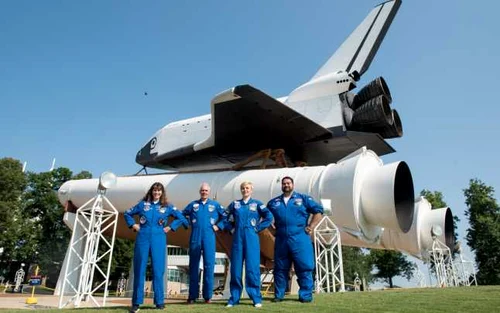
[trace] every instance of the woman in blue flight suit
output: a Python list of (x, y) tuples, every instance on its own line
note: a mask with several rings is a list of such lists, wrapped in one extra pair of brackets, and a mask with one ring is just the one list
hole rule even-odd
[[(164, 309), (164, 283), (163, 279), (165, 270), (165, 264), (167, 236), (166, 235), (170, 230), (175, 231), (181, 224), (187, 227), (188, 223), (184, 216), (171, 203), (167, 202), (164, 186), (161, 183), (157, 182), (152, 185), (147, 193), (139, 203), (124, 213), (124, 217), (128, 226), (138, 233), (135, 240), (134, 255), (133, 261), (134, 269), (134, 280), (133, 287), (132, 308), (130, 312), (134, 313), (139, 311), (139, 305), (143, 303), (144, 293), (144, 284), (148, 257), (150, 252), (152, 261), (153, 280), (154, 302), (157, 309)], [(168, 227), (167, 224), (169, 216), (174, 216), (174, 220)], [(133, 219), (135, 215), (139, 215), (139, 224)]]
[(231, 254), (231, 273), (230, 290), (231, 296), (226, 307), (232, 307), (239, 303), (243, 287), (242, 282), (242, 277), (243, 261), (245, 261), (246, 278), (245, 287), (248, 295), (253, 302), (255, 307), (262, 307), (262, 300), (260, 284), (260, 243), (258, 233), (270, 226), (273, 218), (271, 213), (261, 201), (251, 198), (253, 187), (252, 183), (248, 182), (244, 182), (240, 185), (240, 189), (243, 199), (234, 201), (228, 206), (228, 220), (226, 228), (228, 231), (234, 229)]

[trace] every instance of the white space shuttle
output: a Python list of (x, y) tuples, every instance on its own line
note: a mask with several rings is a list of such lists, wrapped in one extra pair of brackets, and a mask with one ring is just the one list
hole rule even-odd
[(265, 149), (283, 149), (289, 164), (323, 165), (334, 162), (364, 146), (381, 156), (396, 151), (383, 139), (401, 137), (403, 133), (401, 121), (397, 112), (390, 107), (392, 100), (389, 89), (383, 78), (379, 77), (354, 94), (356, 83), (368, 69), (401, 4), (401, 0), (392, 0), (377, 5), (309, 81), (298, 87), (285, 97), (275, 98), (250, 85), (239, 85), (218, 94), (211, 101), (211, 114), (204, 115), (170, 123), (157, 131), (137, 153), (136, 162), (143, 166), (181, 171), (229, 169), (236, 164)]
[[(154, 182), (164, 183), (170, 201), (181, 209), (197, 196), (200, 182), (208, 182), (212, 187), (212, 196), (224, 205), (239, 197), (239, 183), (251, 180), (254, 184), (254, 196), (265, 202), (280, 193), (280, 179), (285, 176), (294, 177), (296, 191), (310, 194), (316, 199), (331, 200), (331, 216), (342, 233), (344, 245), (400, 250), (419, 256), (429, 249), (432, 227), (444, 230), (439, 239), (453, 248), (453, 221), (449, 207), (429, 214), (430, 206), (420, 200), (415, 203), (413, 180), (410, 170), (404, 161), (384, 165), (378, 156), (395, 151), (384, 139), (402, 137), (402, 126), (397, 112), (390, 107), (392, 98), (385, 82), (380, 76), (355, 94), (356, 83), (369, 67), (400, 5), (401, 0), (393, 0), (377, 5), (331, 57), (309, 81), (294, 90), (286, 97), (276, 99), (249, 85), (236, 86), (215, 96), (211, 102), (211, 114), (171, 123), (159, 130), (138, 153), (136, 160), (142, 166), (177, 170), (173, 173), (119, 177), (117, 186), (107, 192), (107, 196), (121, 214), (136, 203)], [(59, 190), (59, 199), (67, 208), (65, 220), (70, 221), (76, 210), (95, 194), (98, 184), (97, 179), (67, 181)], [(305, 162), (308, 166), (265, 169), (246, 168), (240, 171), (234, 171), (234, 165), (266, 149), (283, 149), (290, 164)], [(261, 234), (261, 255), (265, 261), (273, 259), (274, 236), (267, 231)], [(189, 231), (180, 230), (168, 236), (169, 244), (188, 247)], [(217, 250), (229, 253), (231, 237), (222, 232), (217, 237)], [(117, 230), (117, 237), (134, 239), (134, 235), (120, 218)]]

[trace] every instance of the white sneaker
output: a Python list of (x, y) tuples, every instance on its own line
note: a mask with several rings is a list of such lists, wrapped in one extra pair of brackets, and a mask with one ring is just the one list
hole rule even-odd
[(226, 306), (226, 308), (232, 308), (233, 306), (233, 304), (228, 303)]
[(253, 305), (255, 306), (253, 307), (260, 308), (262, 307), (262, 303), (257, 303)]

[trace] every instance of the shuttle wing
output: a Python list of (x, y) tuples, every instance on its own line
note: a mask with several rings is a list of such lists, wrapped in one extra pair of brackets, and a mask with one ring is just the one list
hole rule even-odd
[(327, 164), (335, 161), (365, 145), (380, 155), (395, 151), (383, 138), (402, 137), (402, 126), (397, 112), (389, 107), (391, 100), (390, 93), (383, 79), (376, 80), (379, 84), (370, 85), (360, 90), (357, 96), (350, 92), (359, 78), (369, 67), (401, 4), (401, 0), (389, 0), (374, 7), (366, 17), (311, 79), (291, 92), (284, 100), (286, 104), (249, 85), (240, 85), (219, 94), (211, 102), (211, 116), (197, 119), (194, 126), (187, 122), (170, 127), (165, 127), (152, 137), (137, 154), (136, 162), (144, 166), (188, 171), (226, 169), (264, 149), (284, 149), (288, 158), (293, 162), (306, 162), (311, 165)]
[(384, 2), (376, 6), (342, 44), (337, 50), (312, 78), (315, 79), (326, 74), (340, 70), (343, 70), (349, 73), (356, 71), (361, 75), (368, 69), (398, 10), (401, 4), (401, 0), (394, 0)]
[(210, 137), (205, 140), (194, 145), (194, 150), (198, 151), (213, 147), (218, 153), (246, 151), (257, 151), (269, 148), (287, 148), (292, 149), (301, 146), (305, 143), (331, 137), (333, 133), (265, 93), (249, 85), (239, 85), (216, 96), (211, 102), (212, 118), (212, 132)]

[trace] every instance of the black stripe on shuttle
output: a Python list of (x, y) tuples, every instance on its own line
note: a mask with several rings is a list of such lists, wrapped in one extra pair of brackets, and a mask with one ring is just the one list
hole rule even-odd
[(379, 35), (376, 40), (369, 53), (368, 56), (360, 70), (359, 74), (362, 75), (367, 70), (370, 65), (384, 38), (401, 4), (401, 0), (396, 0), (381, 30)]
[(166, 160), (174, 158), (188, 155), (192, 154), (196, 152), (194, 149), (194, 144), (193, 144), (172, 150), (164, 154), (159, 155), (155, 155), (154, 159), (152, 159), (156, 162), (160, 163), (164, 160)]
[(373, 27), (373, 26), (377, 20), (379, 15), (385, 4), (384, 2), (380, 7), (380, 9), (377, 13), (377, 14), (369, 28), (359, 46), (358, 47), (358, 48), (350, 62), (346, 69), (346, 72), (350, 72), (352, 67), (360, 52), (365, 42)]

